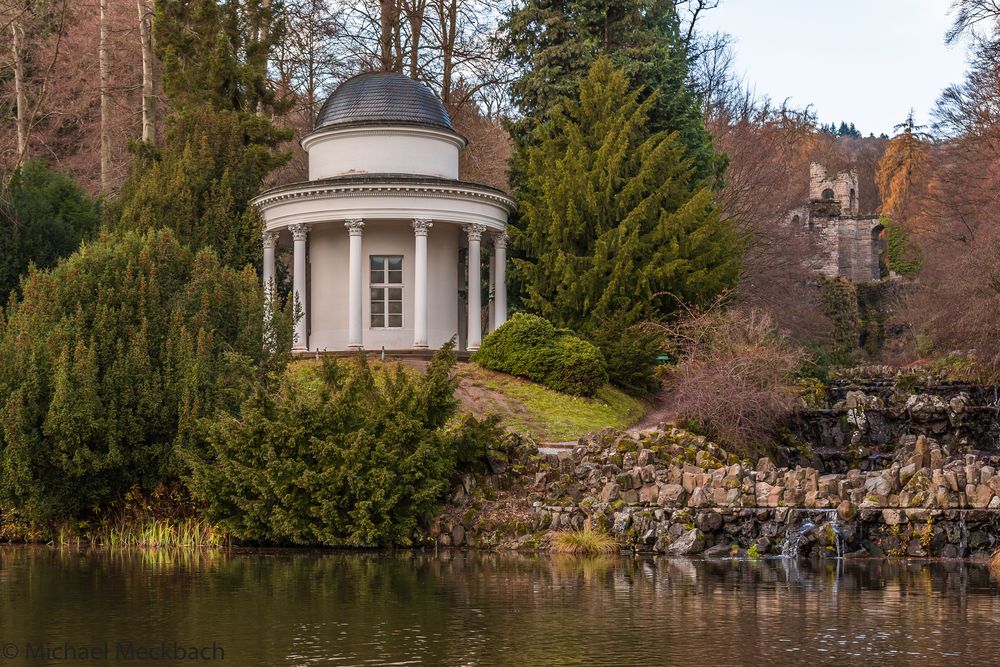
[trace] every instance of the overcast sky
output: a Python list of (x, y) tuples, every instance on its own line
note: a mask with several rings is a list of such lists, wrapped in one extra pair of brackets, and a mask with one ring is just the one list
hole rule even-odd
[(723, 0), (718, 8), (705, 14), (703, 27), (706, 32), (724, 31), (735, 37), (736, 69), (758, 93), (779, 102), (787, 97), (796, 108), (812, 104), (821, 123), (852, 121), (862, 133), (893, 134), (893, 126), (903, 121), (912, 106), (920, 122), (927, 122), (928, 113), (944, 86), (961, 81), (966, 65), (965, 46), (946, 47), (943, 37), (950, 24), (950, 0)]

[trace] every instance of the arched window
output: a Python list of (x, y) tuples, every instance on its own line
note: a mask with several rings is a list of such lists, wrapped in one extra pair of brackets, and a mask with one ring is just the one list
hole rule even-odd
[(801, 225), (801, 216), (799, 215), (794, 215), (792, 219), (791, 218), (791, 223), (794, 228), (799, 228)]
[(827, 200), (833, 200), (835, 196), (834, 192), (831, 188), (823, 189), (822, 195), (822, 199)]
[(856, 195), (855, 189), (851, 188), (849, 194), (850, 205), (850, 209), (852, 212), (855, 208)]

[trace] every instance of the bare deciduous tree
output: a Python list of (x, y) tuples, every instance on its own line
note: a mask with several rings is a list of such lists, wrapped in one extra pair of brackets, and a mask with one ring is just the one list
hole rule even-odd
[(106, 193), (109, 189), (111, 168), (109, 127), (110, 121), (111, 106), (110, 80), (108, 56), (108, 28), (107, 24), (108, 0), (100, 0), (99, 7), (100, 16), (99, 23), (99, 51), (98, 55), (99, 67), (100, 102), (100, 174), (101, 190)]
[(951, 27), (946, 34), (946, 41), (950, 44), (954, 44), (964, 36), (976, 33), (978, 29), (985, 26), (991, 34), (996, 31), (998, 20), (1000, 20), (1000, 0), (953, 0), (951, 9), (954, 19)]
[(153, 0), (137, 0), (138, 18), (138, 27), (142, 65), (142, 129), (141, 138), (143, 142), (155, 145), (156, 141), (156, 112), (157, 100), (155, 94), (154, 71), (154, 56), (152, 36), (152, 19), (154, 12)]
[(667, 329), (668, 338), (683, 360), (672, 372), (667, 383), (672, 409), (680, 418), (695, 421), (723, 445), (748, 455), (764, 443), (773, 442), (778, 427), (799, 404), (800, 391), (795, 383), (795, 376), (804, 360), (803, 352), (787, 340), (767, 313), (756, 309), (715, 309), (693, 311)]

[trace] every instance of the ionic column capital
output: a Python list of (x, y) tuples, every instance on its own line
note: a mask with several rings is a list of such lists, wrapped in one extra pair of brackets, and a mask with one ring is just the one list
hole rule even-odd
[(347, 219), (344, 224), (351, 236), (361, 236), (365, 225), (363, 219)]
[(302, 223), (290, 225), (288, 228), (292, 235), (294, 241), (306, 241), (311, 225)]
[(411, 224), (414, 230), (416, 236), (427, 236), (429, 229), (434, 225), (430, 219), (414, 219)]
[(480, 241), (483, 234), (488, 230), (484, 225), (476, 224), (469, 224), (465, 228), (469, 241)]
[(278, 238), (278, 232), (272, 231), (264, 231), (262, 234), (262, 239), (263, 247), (267, 249), (271, 249), (275, 248)]

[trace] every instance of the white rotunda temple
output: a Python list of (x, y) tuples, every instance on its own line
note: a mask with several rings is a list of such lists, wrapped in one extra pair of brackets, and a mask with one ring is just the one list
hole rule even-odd
[[(264, 220), (263, 245), (263, 277), (266, 291), (274, 290), (276, 246), (292, 246), (293, 291), (303, 314), (295, 323), (295, 351), (405, 350), (438, 348), (457, 334), (458, 348), (471, 351), (480, 347), (486, 302), (487, 329), (498, 326), (507, 320), (506, 289), (506, 224), (515, 204), (501, 190), (458, 180), (459, 152), (467, 143), (455, 130), (442, 103), (427, 86), (398, 73), (367, 73), (352, 78), (340, 85), (320, 109), (314, 130), (301, 141), (308, 154), (309, 180), (273, 188), (258, 195), (254, 201)], [(488, 247), (489, 291), (484, 300), (482, 247)]]

